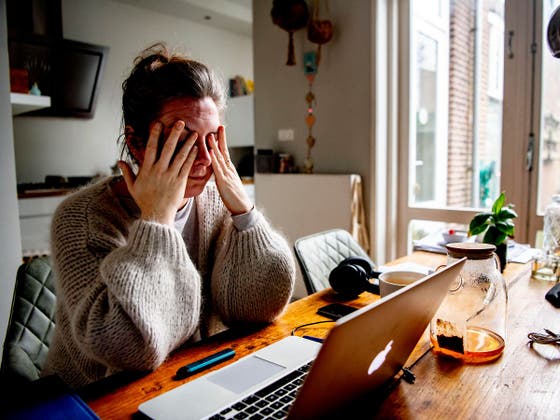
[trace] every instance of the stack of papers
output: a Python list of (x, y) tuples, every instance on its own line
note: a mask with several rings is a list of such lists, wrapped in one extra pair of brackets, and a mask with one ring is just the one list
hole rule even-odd
[[(447, 250), (445, 246), (446, 244), (442, 235), (441, 232), (434, 232), (419, 240), (413, 241), (413, 250), (418, 251), (425, 251), (437, 253), (446, 254)], [(470, 237), (464, 242), (474, 242), (476, 238), (474, 237)]]
[[(508, 240), (508, 250), (507, 254), (508, 262), (525, 263), (530, 262), (533, 258), (541, 253), (541, 249), (532, 248), (527, 244), (519, 244), (512, 240)], [(419, 240), (413, 241), (413, 250), (418, 251), (425, 251), (443, 254), (447, 254), (446, 244), (443, 239), (441, 232), (434, 232)], [(469, 237), (466, 242), (475, 242), (476, 237)]]

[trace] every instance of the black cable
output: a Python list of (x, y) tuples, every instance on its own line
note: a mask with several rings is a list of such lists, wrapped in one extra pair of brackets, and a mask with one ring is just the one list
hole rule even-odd
[(560, 334), (556, 334), (551, 331), (547, 329), (543, 330), (548, 334), (536, 333), (532, 332), (527, 335), (530, 341), (528, 344), (531, 346), (535, 343), (542, 344), (553, 344), (560, 345)]
[(310, 323), (300, 325), (296, 327), (291, 331), (291, 335), (293, 336), (296, 331), (302, 328), (307, 327), (309, 326), (323, 323), (336, 322), (335, 320), (321, 320), (323, 321), (318, 321)]
[(407, 367), (402, 367), (401, 369), (403, 372), (401, 378), (407, 382), (407, 383), (412, 384), (416, 381), (416, 377), (412, 371), (412, 368), (423, 358), (431, 351), (433, 347), (431, 345), (426, 351), (415, 360), (412, 364)]

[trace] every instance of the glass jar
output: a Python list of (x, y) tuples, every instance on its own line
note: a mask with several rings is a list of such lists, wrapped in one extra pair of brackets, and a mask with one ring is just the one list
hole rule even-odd
[(539, 280), (552, 281), (557, 282), (560, 278), (560, 195), (553, 195), (551, 203), (545, 208), (544, 215), (543, 238), (543, 249), (540, 255), (535, 256), (533, 260), (532, 273), (532, 277)]
[(430, 339), (435, 353), (460, 359), (468, 363), (481, 363), (496, 359), (501, 355), (505, 347), (507, 312), (507, 289), (505, 281), (500, 272), (494, 245), (478, 243), (453, 243), (447, 245), (448, 257), (446, 263), (450, 264), (466, 256), (467, 260), (459, 276), (451, 285), (447, 295), (430, 324)]
[(544, 229), (543, 247), (546, 255), (552, 254), (557, 256), (560, 255), (560, 195), (552, 195), (552, 202), (546, 208), (544, 214)]

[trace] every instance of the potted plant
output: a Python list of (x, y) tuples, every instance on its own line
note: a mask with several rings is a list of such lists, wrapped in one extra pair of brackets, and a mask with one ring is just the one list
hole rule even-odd
[(502, 272), (505, 267), (507, 260), (507, 238), (513, 238), (515, 226), (512, 219), (516, 218), (517, 214), (513, 209), (513, 204), (504, 205), (505, 201), (505, 194), (503, 191), (492, 205), (491, 212), (484, 212), (478, 214), (470, 221), (468, 235), (470, 236), (480, 234), (484, 232), (482, 242), (495, 245), (497, 254), (500, 261)]

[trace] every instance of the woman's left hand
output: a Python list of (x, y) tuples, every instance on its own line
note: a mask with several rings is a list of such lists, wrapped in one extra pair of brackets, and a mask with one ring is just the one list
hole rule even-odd
[(213, 134), (208, 134), (208, 143), (210, 147), (210, 153), (212, 160), (212, 166), (216, 181), (216, 184), (222, 200), (232, 215), (237, 215), (245, 213), (251, 210), (253, 206), (247, 194), (235, 167), (231, 161), (227, 147), (225, 131), (224, 126), (219, 126), (217, 133), (217, 137)]

